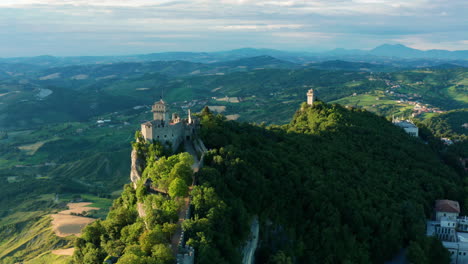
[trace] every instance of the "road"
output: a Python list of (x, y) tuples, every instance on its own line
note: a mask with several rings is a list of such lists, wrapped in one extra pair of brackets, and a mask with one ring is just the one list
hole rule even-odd
[(253, 264), (254, 262), (254, 255), (258, 245), (259, 233), (259, 223), (257, 215), (252, 222), (251, 226), (251, 230), (250, 239), (246, 242), (248, 243), (244, 246), (243, 253), (243, 258), (242, 263), (245, 264)]

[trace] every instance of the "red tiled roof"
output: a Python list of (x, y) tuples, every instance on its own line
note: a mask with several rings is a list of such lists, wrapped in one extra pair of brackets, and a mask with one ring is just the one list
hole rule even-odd
[(459, 204), (457, 201), (447, 200), (436, 200), (435, 208), (436, 212), (458, 213), (460, 213), (460, 209)]

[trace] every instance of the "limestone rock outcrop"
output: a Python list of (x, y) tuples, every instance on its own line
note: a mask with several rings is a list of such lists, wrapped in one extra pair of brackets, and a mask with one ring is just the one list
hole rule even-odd
[(138, 155), (137, 151), (134, 148), (131, 153), (131, 167), (130, 178), (132, 182), (135, 189), (136, 189), (137, 185), (137, 182), (141, 179), (142, 175), (143, 165), (144, 165), (142, 160), (141, 159)]

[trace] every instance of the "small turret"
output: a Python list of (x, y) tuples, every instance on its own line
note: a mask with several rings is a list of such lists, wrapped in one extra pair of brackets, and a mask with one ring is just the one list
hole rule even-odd
[(313, 106), (313, 102), (315, 101), (314, 92), (313, 88), (312, 90), (311, 88), (309, 91), (308, 89), (307, 96), (307, 104)]

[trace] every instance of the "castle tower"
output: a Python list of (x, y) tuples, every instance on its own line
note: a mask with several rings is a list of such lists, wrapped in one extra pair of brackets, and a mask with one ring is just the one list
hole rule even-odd
[(188, 111), (188, 124), (192, 124), (191, 110), (189, 108)]
[(312, 90), (311, 88), (309, 91), (308, 89), (307, 96), (307, 104), (312, 106), (314, 101), (315, 101), (314, 92), (313, 88)]
[(155, 103), (152, 107), (153, 116), (153, 120), (157, 121), (168, 122), (169, 120), (169, 108), (167, 104), (161, 99), (161, 100)]

